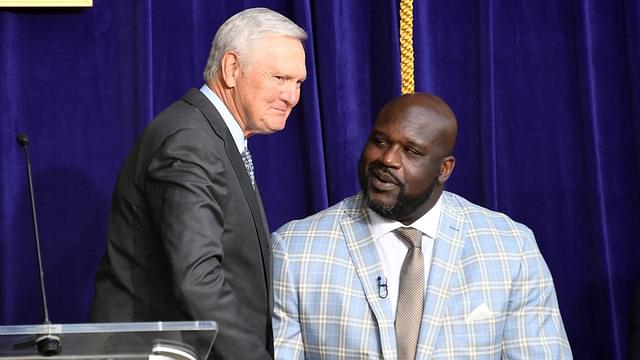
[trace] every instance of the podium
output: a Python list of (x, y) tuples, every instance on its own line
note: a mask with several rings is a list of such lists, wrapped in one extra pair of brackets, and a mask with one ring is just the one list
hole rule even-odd
[[(206, 360), (218, 330), (215, 321), (205, 321), (183, 322), (174, 322), (98, 323), (0, 326), (0, 359), (38, 359), (61, 360), (96, 359), (105, 360), (109, 359), (182, 360)], [(49, 356), (40, 355), (35, 344), (36, 339), (48, 335), (59, 337), (62, 351), (57, 355)]]

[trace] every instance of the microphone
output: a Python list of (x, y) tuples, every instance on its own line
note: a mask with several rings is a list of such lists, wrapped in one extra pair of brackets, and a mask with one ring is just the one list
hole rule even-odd
[[(22, 147), (24, 151), (27, 170), (27, 174), (32, 213), (33, 227), (36, 247), (39, 275), (44, 317), (44, 325), (50, 325), (45, 289), (44, 280), (44, 274), (42, 265), (40, 245), (33, 188), (31, 169), (31, 164), (28, 150), (29, 138), (24, 134), (18, 134), (16, 140), (18, 144)], [(60, 337), (50, 333), (44, 334), (37, 334), (35, 341), (40, 355), (47, 356), (57, 355), (62, 351), (61, 346)], [(26, 344), (16, 344), (16, 346), (23, 346)]]
[(387, 298), (388, 294), (387, 279), (388, 278), (379, 276), (378, 275), (377, 280), (379, 297), (385, 299), (383, 298)]

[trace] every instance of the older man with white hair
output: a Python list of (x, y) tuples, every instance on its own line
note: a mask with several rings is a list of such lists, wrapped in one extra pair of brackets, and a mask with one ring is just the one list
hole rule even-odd
[(263, 7), (243, 11), (228, 19), (217, 31), (204, 73), (206, 84), (199, 89), (193, 89), (158, 115), (148, 127), (126, 160), (118, 178), (111, 206), (106, 251), (96, 277), (96, 291), (91, 314), (92, 320), (103, 322), (143, 321), (216, 320), (219, 330), (210, 357), (217, 359), (269, 359), (273, 357), (272, 308), (272, 263), (268, 228), (245, 139), (255, 134), (269, 134), (283, 129), (293, 107), (298, 103), (301, 83), (306, 79), (305, 54), (302, 42), (307, 36), (304, 30), (282, 15)]

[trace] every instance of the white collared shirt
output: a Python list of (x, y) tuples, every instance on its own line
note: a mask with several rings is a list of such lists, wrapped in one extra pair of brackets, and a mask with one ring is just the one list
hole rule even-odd
[(247, 142), (244, 136), (241, 128), (235, 119), (226, 106), (218, 96), (209, 88), (207, 84), (204, 84), (199, 90), (209, 99), (216, 109), (219, 112), (231, 134), (238, 149), (239, 153), (242, 153), (247, 146)]
[[(390, 302), (393, 314), (395, 317), (399, 287), (399, 281), (401, 269), (404, 259), (409, 248), (408, 244), (403, 240), (399, 238), (394, 231), (398, 228), (406, 226), (399, 222), (382, 217), (369, 208), (367, 208), (371, 230), (386, 278), (386, 283), (388, 294), (387, 298)], [(422, 250), (424, 258), (425, 274), (425, 291), (431, 266), (434, 243), (438, 228), (442, 206), (440, 197), (434, 206), (425, 214), (409, 226), (422, 231)]]

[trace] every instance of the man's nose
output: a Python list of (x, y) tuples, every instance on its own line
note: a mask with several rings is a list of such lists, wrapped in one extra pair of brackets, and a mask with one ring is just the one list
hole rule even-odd
[(392, 146), (387, 147), (382, 154), (382, 163), (386, 166), (394, 168), (399, 168), (401, 163), (400, 160), (400, 151), (399, 146), (395, 145), (390, 145)]
[(295, 106), (298, 102), (300, 93), (300, 89), (297, 83), (293, 82), (289, 82), (285, 84), (281, 92), (281, 99), (291, 106)]

